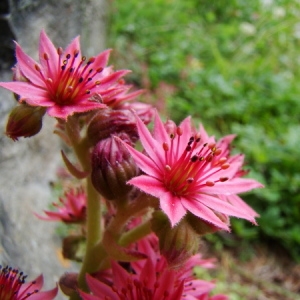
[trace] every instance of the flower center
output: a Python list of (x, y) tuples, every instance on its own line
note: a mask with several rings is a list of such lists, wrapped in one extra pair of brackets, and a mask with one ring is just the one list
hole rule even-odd
[(43, 59), (46, 61), (48, 73), (44, 74), (39, 66), (35, 64), (35, 69), (39, 72), (45, 83), (49, 92), (51, 99), (58, 104), (64, 105), (73, 104), (91, 93), (92, 89), (100, 84), (99, 80), (94, 80), (96, 75), (102, 72), (104, 68), (92, 68), (95, 61), (95, 57), (92, 57), (86, 61), (86, 57), (79, 58), (79, 50), (75, 50), (73, 54), (66, 54), (64, 57), (62, 48), (58, 48), (57, 52), (59, 56), (58, 65), (58, 71), (56, 71), (49, 58), (48, 54), (44, 52)]
[[(0, 299), (3, 300), (24, 300), (26, 299), (33, 294), (38, 292), (38, 290), (35, 290), (35, 291), (31, 293), (27, 293), (26, 289), (20, 295), (19, 292), (21, 287), (25, 282), (26, 276), (21, 272), (17, 270), (7, 266), (3, 268), (0, 265)], [(36, 282), (32, 282), (33, 285)], [(31, 286), (30, 284), (28, 288)]]
[(201, 144), (201, 138), (199, 133), (197, 133), (193, 136), (191, 136), (184, 150), (180, 152), (180, 138), (183, 134), (181, 128), (177, 127), (174, 132), (170, 134), (170, 143), (163, 143), (163, 148), (165, 152), (165, 167), (164, 182), (167, 189), (173, 192), (174, 195), (179, 196), (185, 196), (195, 192), (199, 192), (199, 188), (206, 186), (213, 186), (218, 182), (223, 182), (229, 179), (226, 177), (216, 177), (216, 174), (230, 167), (229, 163), (227, 163), (227, 157), (223, 157), (219, 158), (222, 152), (221, 148), (217, 148), (215, 143), (207, 143)]
[[(157, 291), (160, 285), (159, 282), (154, 283), (153, 287), (149, 287), (149, 283), (147, 282), (143, 282), (139, 280), (131, 278), (129, 279), (128, 277), (126, 287), (124, 287), (120, 289), (118, 289), (114, 286), (112, 286), (112, 290), (117, 294), (120, 300), (151, 300), (158, 299), (157, 295)], [(166, 290), (161, 292), (159, 292), (159, 299), (162, 300), (170, 300), (170, 293)]]

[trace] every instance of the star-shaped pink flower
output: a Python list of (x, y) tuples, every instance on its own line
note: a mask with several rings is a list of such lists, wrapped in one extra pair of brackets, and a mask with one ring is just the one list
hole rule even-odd
[(129, 70), (122, 70), (114, 72), (111, 67), (106, 67), (111, 50), (107, 50), (94, 57), (87, 59), (81, 53), (79, 41), (79, 37), (76, 37), (64, 51), (62, 48), (56, 48), (43, 30), (40, 35), (39, 50), (39, 63), (35, 62), (32, 58), (25, 53), (20, 46), (16, 42), (16, 52), (17, 64), (15, 68), (14, 82), (1, 82), (0, 86), (12, 91), (20, 96), (20, 101), (32, 106), (39, 106), (47, 108), (47, 112), (50, 116), (65, 119), (72, 114), (84, 112), (103, 107), (112, 102), (124, 101), (132, 98), (139, 94), (139, 90), (130, 94), (126, 94), (130, 87), (120, 80)]
[(143, 153), (130, 146), (126, 145), (137, 164), (145, 174), (132, 179), (128, 182), (141, 190), (159, 199), (161, 208), (169, 218), (173, 227), (189, 212), (203, 220), (221, 229), (230, 230), (224, 216), (233, 216), (246, 219), (255, 224), (255, 217), (259, 215), (239, 198), (236, 194), (249, 191), (263, 186), (254, 179), (240, 177), (244, 158), (243, 155), (230, 155), (230, 144), (234, 136), (232, 135), (225, 137), (217, 143), (213, 137), (209, 137), (202, 126), (197, 131), (192, 127), (190, 117), (186, 118), (178, 127), (170, 120), (164, 125), (156, 112), (153, 134), (152, 135), (144, 123), (137, 116), (137, 126), (140, 139), (144, 149)]
[(55, 298), (58, 291), (57, 287), (51, 290), (47, 291), (40, 291), (43, 285), (43, 276), (41, 275), (34, 280), (30, 282), (25, 282), (26, 277), (23, 273), (16, 269), (7, 266), (2, 268), (0, 265), (0, 299), (9, 300), (51, 300)]

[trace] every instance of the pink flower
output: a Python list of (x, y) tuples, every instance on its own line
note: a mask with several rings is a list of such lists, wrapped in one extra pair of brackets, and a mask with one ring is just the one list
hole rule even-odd
[(216, 142), (214, 137), (209, 137), (202, 126), (198, 132), (192, 128), (190, 118), (186, 118), (178, 127), (170, 120), (164, 125), (156, 112), (153, 134), (151, 134), (143, 122), (137, 116), (137, 126), (140, 139), (145, 151), (141, 153), (129, 145), (125, 144), (138, 165), (145, 174), (132, 179), (128, 182), (145, 192), (159, 198), (161, 208), (169, 218), (173, 227), (185, 216), (188, 211), (206, 222), (221, 229), (230, 230), (226, 221), (226, 216), (233, 216), (246, 219), (254, 223), (257, 215), (252, 209), (239, 198), (236, 198), (236, 194), (249, 191), (255, 188), (262, 187), (260, 183), (252, 179), (240, 178), (244, 157), (240, 155), (230, 156), (230, 144), (234, 136), (228, 136)]
[(52, 203), (57, 209), (57, 211), (44, 211), (47, 217), (37, 215), (38, 218), (49, 221), (62, 221), (66, 223), (76, 223), (84, 221), (86, 217), (86, 203), (87, 201), (85, 192), (82, 187), (76, 190), (73, 188), (65, 193), (64, 198), (59, 198), (61, 204)]
[(113, 261), (111, 264), (111, 273), (106, 271), (98, 274), (97, 279), (87, 274), (87, 282), (90, 288), (92, 295), (79, 291), (83, 300), (91, 300), (104, 299), (119, 300), (123, 299), (134, 300), (146, 299), (153, 300), (169, 299), (170, 300), (196, 300), (200, 297), (208, 296), (210, 292), (214, 287), (214, 283), (194, 278), (193, 270), (194, 266), (213, 267), (212, 260), (203, 260), (199, 254), (192, 257), (179, 269), (172, 269), (168, 267), (166, 259), (158, 253), (158, 239), (153, 233), (137, 243), (136, 250), (146, 253), (149, 258), (132, 262), (128, 268), (131, 272), (127, 271), (117, 263)]
[(0, 265), (0, 299), (3, 300), (49, 300), (54, 299), (58, 291), (57, 287), (49, 291), (39, 292), (43, 285), (43, 276), (41, 275), (37, 277), (34, 281), (27, 283), (25, 281), (26, 276), (21, 272), (15, 269), (13, 269), (7, 266), (3, 268)]
[(130, 71), (122, 70), (114, 72), (111, 67), (106, 67), (109, 58), (110, 50), (106, 50), (98, 55), (87, 60), (81, 53), (79, 42), (79, 37), (75, 38), (65, 50), (61, 48), (56, 48), (43, 30), (40, 35), (39, 51), (39, 64), (35, 62), (32, 58), (25, 54), (21, 47), (16, 43), (16, 55), (18, 63), (15, 68), (14, 77), (17, 81), (0, 83), (1, 86), (12, 91), (21, 96), (20, 101), (32, 106), (36, 106), (47, 107), (47, 112), (50, 116), (65, 119), (69, 116), (75, 113), (87, 112), (94, 109), (106, 107), (106, 103), (115, 102), (118, 97), (120, 102), (134, 97), (140, 93), (136, 92), (126, 95), (130, 87), (118, 82), (122, 77)]

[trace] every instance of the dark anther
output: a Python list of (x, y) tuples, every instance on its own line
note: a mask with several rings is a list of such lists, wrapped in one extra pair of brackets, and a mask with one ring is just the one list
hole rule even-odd
[(79, 83), (83, 82), (83, 78), (82, 77), (79, 79)]
[(69, 54), (67, 54), (66, 57), (68, 59), (70, 59), (71, 55)]
[(195, 155), (191, 157), (191, 162), (196, 162), (198, 160), (198, 156), (196, 155)]

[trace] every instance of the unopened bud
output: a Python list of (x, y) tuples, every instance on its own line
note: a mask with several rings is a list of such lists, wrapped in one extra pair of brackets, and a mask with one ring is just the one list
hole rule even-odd
[(65, 295), (70, 296), (76, 293), (78, 288), (78, 274), (76, 273), (65, 273), (64, 276), (63, 274), (59, 280), (59, 284), (60, 288)]
[(25, 104), (22, 104), (15, 107), (10, 113), (6, 128), (6, 135), (15, 141), (20, 137), (30, 137), (35, 135), (41, 130), (42, 126), (42, 120), (45, 113), (45, 108), (29, 106)]
[(160, 211), (156, 211), (153, 215), (152, 224), (152, 228), (155, 233), (159, 239), (159, 245), (161, 254), (165, 256), (170, 266), (175, 268), (179, 267), (190, 257), (196, 253), (199, 249), (199, 238), (196, 232), (192, 228), (186, 221), (185, 219), (181, 220), (176, 226), (172, 228), (168, 218), (164, 213)]
[(87, 136), (89, 140), (92, 145), (96, 145), (99, 141), (111, 137), (109, 136), (115, 135), (120, 132), (124, 132), (128, 134), (128, 135), (132, 141), (136, 141), (138, 137), (136, 125), (136, 121), (135, 117), (131, 111), (127, 110), (114, 110), (107, 108), (108, 109), (103, 109), (98, 112), (93, 118), (88, 127)]
[[(92, 154), (92, 182), (96, 190), (108, 200), (123, 201), (128, 198), (129, 194), (132, 190), (133, 186), (127, 184), (127, 181), (138, 175), (138, 168), (129, 152), (121, 142), (114, 137), (110, 137), (100, 141), (95, 147)], [(117, 136), (126, 142), (130, 143), (130, 139), (126, 133), (122, 133)]]

